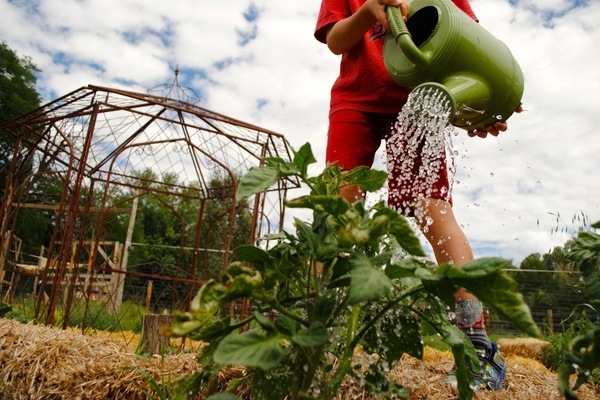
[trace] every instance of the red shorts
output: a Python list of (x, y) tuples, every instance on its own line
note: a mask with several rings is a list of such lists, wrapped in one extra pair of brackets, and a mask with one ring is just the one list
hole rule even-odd
[[(382, 141), (392, 133), (394, 125), (397, 119), (397, 114), (384, 114), (363, 112), (355, 110), (340, 110), (330, 115), (326, 159), (327, 163), (336, 163), (344, 170), (350, 170), (358, 166), (372, 167), (375, 155)], [(417, 160), (409, 173), (411, 176), (397, 177), (395, 173), (399, 173), (399, 169), (388, 161), (389, 176), (388, 183), (388, 205), (408, 215), (412, 215), (415, 201), (425, 197), (445, 200), (451, 202), (449, 176), (444, 152), (440, 157), (441, 162), (438, 170), (434, 177), (430, 176), (427, 182), (428, 188), (425, 192), (420, 184), (418, 188), (412, 187), (406, 187), (408, 183), (417, 181), (422, 164), (419, 157), (411, 157)], [(405, 154), (395, 154), (396, 157), (404, 158), (409, 157)]]

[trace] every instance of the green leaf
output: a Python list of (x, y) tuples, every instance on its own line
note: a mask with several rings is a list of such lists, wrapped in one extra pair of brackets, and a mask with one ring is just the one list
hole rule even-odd
[(327, 342), (329, 337), (327, 330), (324, 324), (320, 322), (315, 322), (310, 326), (306, 329), (300, 330), (293, 336), (291, 340), (298, 345), (302, 347), (313, 347), (321, 345)]
[(316, 158), (315, 158), (311, 148), (310, 143), (306, 142), (298, 151), (294, 152), (294, 157), (293, 162), (300, 172), (301, 172), (302, 176), (306, 176), (309, 165), (317, 162)]
[(204, 321), (191, 320), (189, 321), (185, 321), (180, 323), (176, 323), (172, 325), (169, 329), (169, 333), (174, 337), (181, 337), (186, 336), (193, 332), (201, 328), (204, 322)]
[[(590, 379), (593, 370), (600, 367), (600, 325), (593, 327), (583, 334), (572, 339), (568, 344), (568, 348), (565, 350), (562, 363), (559, 368), (559, 389), (562, 395), (569, 399), (576, 399), (577, 397), (574, 391)], [(577, 378), (571, 389), (570, 384), (570, 375), (575, 372)], [(578, 367), (575, 370), (574, 366)]]
[(236, 199), (240, 201), (256, 193), (264, 191), (276, 183), (280, 176), (277, 168), (269, 166), (263, 166), (259, 167), (253, 167), (240, 179), (237, 190)]
[(302, 220), (295, 218), (295, 224), (297, 231), (298, 238), (300, 242), (307, 246), (311, 253), (311, 254), (316, 255), (318, 251), (319, 244), (317, 238), (312, 229), (312, 227)]
[(366, 256), (361, 254), (357, 257), (349, 260), (353, 267), (350, 274), (351, 278), (349, 301), (350, 304), (355, 304), (366, 301), (377, 299), (387, 294), (392, 289), (392, 281), (387, 277), (383, 271), (374, 267)]
[(387, 178), (387, 172), (370, 169), (364, 166), (360, 166), (351, 170), (351, 171), (344, 175), (344, 180), (349, 184), (358, 185), (363, 190), (369, 192), (374, 192), (382, 188)]
[(416, 276), (421, 279), (421, 281), (426, 290), (441, 299), (445, 303), (453, 308), (455, 303), (455, 298), (454, 296), (457, 288), (450, 279), (446, 277), (429, 273), (429, 271), (422, 268), (416, 269)]
[(385, 215), (389, 217), (388, 228), (388, 232), (396, 239), (398, 243), (405, 251), (411, 255), (421, 257), (427, 256), (426, 255), (421, 245), (421, 242), (412, 229), (406, 218), (393, 210), (388, 208), (381, 208), (375, 213), (374, 218), (380, 215)]
[(239, 397), (231, 393), (220, 393), (209, 396), (205, 399), (207, 400), (241, 400)]
[(250, 245), (246, 245), (235, 248), (233, 252), (236, 257), (241, 261), (249, 263), (255, 267), (258, 271), (264, 272), (267, 266), (271, 266), (274, 261), (268, 252), (255, 246)]
[(512, 322), (517, 328), (531, 336), (540, 337), (541, 333), (532, 318), (530, 310), (523, 297), (517, 290), (516, 281), (502, 269), (512, 266), (509, 261), (498, 258), (483, 258), (471, 262), (459, 268), (455, 267), (441, 267), (439, 272), (448, 277), (455, 286), (465, 288), (483, 302), (494, 308), (501, 318)]
[(263, 329), (268, 332), (277, 332), (277, 330), (275, 324), (268, 318), (264, 316), (259, 312), (255, 310), (254, 314), (254, 318), (256, 321), (261, 327)]
[(403, 259), (399, 262), (388, 265), (385, 270), (386, 275), (391, 279), (395, 279), (406, 278), (415, 276), (415, 270), (421, 267), (421, 263), (413, 259)]
[(268, 370), (274, 367), (280, 363), (284, 356), (284, 350), (277, 336), (267, 336), (259, 334), (255, 332), (248, 332), (241, 335), (235, 335), (229, 336), (222, 340), (215, 351), (214, 359), (217, 363), (227, 365), (240, 365)]
[(284, 399), (289, 398), (292, 389), (298, 382), (299, 376), (298, 371), (294, 369), (295, 365), (287, 365), (292, 363), (285, 362), (278, 365), (274, 368), (268, 371), (256, 370), (251, 378), (252, 398), (258, 400)]
[(405, 353), (417, 358), (421, 359), (423, 355), (423, 344), (421, 338), (421, 329), (420, 324), (416, 318), (408, 315), (403, 315), (397, 310), (392, 310), (384, 315), (380, 320), (374, 322), (371, 329), (366, 333), (364, 344), (365, 350), (370, 353), (377, 353), (390, 365), (399, 360)]
[(226, 288), (222, 298), (222, 302), (235, 300), (244, 297), (252, 296), (253, 291), (259, 289), (263, 283), (263, 278), (259, 271), (250, 268), (243, 265), (239, 262), (232, 262), (229, 266), (225, 274), (222, 275), (223, 284)]
[(191, 374), (187, 375), (182, 375), (177, 378), (176, 379), (173, 384), (173, 395), (172, 400), (187, 400), (197, 395), (201, 391), (202, 382), (205, 377), (205, 370), (200, 372), (195, 372)]
[(310, 315), (311, 319), (325, 323), (331, 316), (336, 304), (338, 295), (336, 290), (326, 290), (318, 297), (312, 308), (309, 304)]
[(279, 178), (286, 177), (292, 175), (297, 175), (299, 172), (295, 165), (293, 163), (286, 161), (279, 157), (267, 157), (263, 160), (265, 160), (267, 166), (275, 168), (278, 172)]
[(288, 336), (293, 336), (298, 330), (299, 323), (289, 317), (283, 316), (275, 319), (274, 323), (277, 330), (282, 333)]
[(475, 379), (472, 372), (480, 368), (479, 359), (475, 349), (472, 343), (468, 337), (456, 327), (446, 320), (443, 320), (440, 327), (442, 331), (442, 340), (450, 346), (455, 360), (456, 374), (459, 396), (459, 400), (471, 400), (473, 397), (473, 390), (470, 383)]
[(337, 216), (344, 214), (351, 206), (349, 202), (340, 196), (322, 195), (310, 195), (306, 196), (303, 196), (286, 202), (286, 206), (292, 208), (306, 208), (321, 212), (325, 212)]

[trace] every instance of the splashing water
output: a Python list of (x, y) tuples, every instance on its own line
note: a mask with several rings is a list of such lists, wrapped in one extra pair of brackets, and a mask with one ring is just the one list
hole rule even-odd
[(388, 205), (407, 216), (413, 216), (424, 221), (426, 226), (430, 224), (420, 204), (430, 198), (437, 198), (450, 201), (453, 178), (455, 171), (451, 136), (455, 130), (449, 123), (452, 107), (444, 91), (434, 87), (421, 87), (411, 92), (407, 102), (400, 113), (390, 136), (386, 142), (386, 152), (388, 176)]

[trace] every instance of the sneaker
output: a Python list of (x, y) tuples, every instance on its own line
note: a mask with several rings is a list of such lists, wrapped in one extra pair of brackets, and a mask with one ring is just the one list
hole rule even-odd
[[(496, 344), (492, 342), (492, 347), (488, 350), (481, 350), (477, 349), (479, 356), (481, 366), (480, 371), (474, 374), (475, 376), (474, 388), (477, 389), (496, 390), (500, 390), (502, 387), (506, 373), (506, 363), (503, 357), (501, 356)], [(457, 387), (456, 369), (454, 366), (446, 378), (446, 383), (454, 387)]]
[(475, 387), (491, 390), (497, 390), (501, 389), (506, 373), (506, 362), (499, 352), (496, 344), (492, 342), (491, 345), (491, 349), (482, 351), (479, 355), (481, 366), (479, 373), (475, 374)]

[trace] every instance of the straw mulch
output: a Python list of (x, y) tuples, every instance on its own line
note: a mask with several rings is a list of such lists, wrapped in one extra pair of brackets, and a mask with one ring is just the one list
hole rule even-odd
[(145, 391), (150, 391), (150, 386), (142, 374), (143, 370), (158, 382), (167, 381), (176, 374), (189, 373), (197, 369), (196, 354), (184, 354), (166, 357), (141, 358), (135, 355), (123, 345), (115, 341), (78, 334), (73, 331), (65, 331), (38, 325), (21, 324), (12, 320), (0, 319), (0, 398), (7, 399), (146, 399)]
[[(136, 356), (124, 345), (112, 339), (82, 335), (73, 331), (64, 331), (37, 325), (23, 324), (10, 320), (0, 319), (0, 399), (87, 399), (91, 400), (118, 399), (145, 399), (150, 386), (140, 372), (145, 371), (158, 382), (168, 382), (180, 374), (189, 374), (198, 368), (194, 353), (145, 358)], [(513, 400), (559, 400), (555, 375), (534, 358), (525, 358), (524, 353), (535, 357), (535, 350), (522, 350), (523, 346), (542, 346), (546, 344), (523, 342), (519, 344), (502, 342), (502, 350), (508, 361), (507, 388), (497, 392), (477, 391), (474, 399)], [(456, 390), (445, 384), (445, 379), (453, 364), (452, 355), (427, 348), (422, 361), (407, 356), (390, 372), (390, 376), (398, 383), (410, 389), (412, 393), (409, 400), (426, 399), (441, 400), (457, 398)], [(343, 400), (376, 399), (354, 382), (346, 381), (336, 399)], [(581, 400), (600, 399), (600, 388), (586, 385), (577, 392)], [(243, 376), (244, 370), (233, 368), (221, 377), (222, 385), (233, 377)], [(354, 363), (366, 365), (373, 356), (358, 350)], [(511, 349), (511, 345), (519, 350)]]

